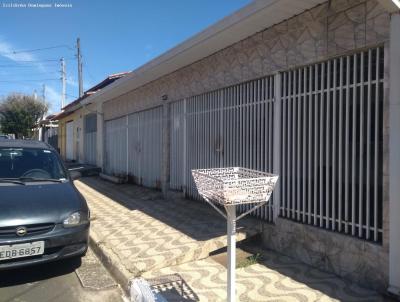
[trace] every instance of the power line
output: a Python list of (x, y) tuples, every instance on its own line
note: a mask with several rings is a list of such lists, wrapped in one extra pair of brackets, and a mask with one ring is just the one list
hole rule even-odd
[[(9, 59), (12, 61), (18, 63), (33, 63), (50, 62), (59, 62), (60, 59), (59, 58), (57, 59), (53, 59), (35, 60), (19, 60)], [(67, 58), (67, 60), (74, 60), (77, 58), (73, 57), (71, 58)], [(0, 61), (0, 63), (7, 62), (9, 61)], [(2, 55), (1, 52), (0, 55)]]
[(83, 64), (85, 67), (85, 69), (87, 73), (94, 83), (95, 81), (96, 83), (96, 80), (91, 72), (88, 67), (87, 63), (85, 62), (83, 62)]
[[(38, 65), (14, 65), (16, 64), (12, 65), (7, 64), (5, 65), (0, 65), (0, 67), (5, 68), (9, 68), (7, 67), (14, 68), (38, 68)], [(58, 63), (56, 62), (48, 62), (46, 63), (42, 63), (42, 65), (51, 65), (55, 63)]]
[(57, 71), (48, 71), (50, 72), (46, 72), (38, 73), (40, 72), (34, 73), (27, 73), (23, 72), (19, 73), (8, 73), (4, 74), (0, 72), (0, 77), (4, 76), (5, 77), (10, 78), (8, 77), (19, 76), (29, 76), (44, 75), (55, 74), (59, 74), (59, 72)]
[(74, 95), (68, 94), (65, 95), (76, 99), (78, 98), (78, 97)]
[(9, 83), (16, 83), (33, 82), (38, 82), (53, 81), (57, 81), (55, 80), (59, 81), (61, 79), (57, 78), (52, 78), (50, 79), (42, 79), (26, 80), (0, 80), (0, 82)]
[(73, 48), (68, 45), (55, 45), (57, 46), (53, 46), (47, 47), (34, 49), (24, 50), (13, 51), (8, 53), (3, 53), (3, 55), (9, 55), (14, 54), (25, 53), (41, 51), (53, 49), (62, 48), (66, 48), (70, 50), (74, 50), (74, 48)]

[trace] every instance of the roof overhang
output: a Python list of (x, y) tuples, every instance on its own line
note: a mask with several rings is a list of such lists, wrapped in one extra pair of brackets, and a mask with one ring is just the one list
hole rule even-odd
[(145, 64), (132, 72), (128, 75), (116, 81), (99, 92), (86, 98), (83, 103), (94, 101), (99, 102), (110, 100), (126, 93), (193, 63), (246, 38), (247, 37), (281, 22), (327, 1), (328, 0), (255, 0), (246, 6), (209, 27), (168, 51)]
[(390, 13), (394, 13), (399, 11), (400, 9), (400, 0), (378, 0), (379, 3)]

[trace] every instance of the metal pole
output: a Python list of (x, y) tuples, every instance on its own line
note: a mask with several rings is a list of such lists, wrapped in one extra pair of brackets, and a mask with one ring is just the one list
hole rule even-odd
[(61, 73), (62, 87), (61, 104), (61, 110), (64, 107), (66, 98), (66, 75), (65, 66), (65, 62), (64, 58), (61, 58)]
[(227, 219), (227, 233), (228, 257), (228, 261), (227, 282), (228, 280), (227, 301), (230, 302), (235, 302), (235, 295), (236, 291), (235, 280), (236, 256), (236, 209), (235, 205), (226, 205)]
[(47, 85), (43, 84), (42, 89), (42, 97), (44, 103), (46, 99), (46, 86)]
[(82, 58), (80, 44), (80, 38), (77, 38), (77, 51), (78, 69), (78, 74), (79, 92), (79, 97), (82, 97), (83, 95), (83, 85), (82, 68)]

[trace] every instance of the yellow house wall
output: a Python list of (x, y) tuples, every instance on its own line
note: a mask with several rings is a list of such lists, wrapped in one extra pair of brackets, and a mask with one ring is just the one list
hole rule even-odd
[[(86, 106), (79, 109), (64, 117), (59, 120), (59, 135), (58, 142), (61, 156), (65, 161), (66, 157), (66, 123), (72, 121), (74, 122), (73, 131), (73, 140), (74, 144), (73, 148), (74, 152), (74, 159), (79, 159), (80, 162), (84, 162), (84, 154), (83, 150), (84, 138), (84, 123), (83, 125), (84, 116), (91, 113), (96, 112), (98, 105), (96, 104), (90, 104)], [(78, 140), (77, 138), (78, 128), (80, 128), (80, 132), (79, 145), (77, 144)]]
[[(60, 155), (65, 161), (66, 157), (66, 123), (73, 121), (74, 123), (74, 130), (73, 137), (74, 145), (76, 142), (76, 123), (79, 119), (80, 113), (79, 115), (79, 111), (76, 111), (64, 117), (59, 120), (59, 133), (58, 142), (60, 150)], [(74, 147), (74, 153), (75, 151), (75, 145)]]

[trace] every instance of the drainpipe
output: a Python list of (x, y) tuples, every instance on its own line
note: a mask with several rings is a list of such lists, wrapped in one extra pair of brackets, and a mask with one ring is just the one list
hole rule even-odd
[(390, 30), (390, 40), (389, 57), (390, 61), (389, 92), (389, 128), (390, 132), (389, 139), (389, 218), (389, 286), (388, 291), (395, 295), (400, 296), (400, 267), (399, 263), (400, 255), (400, 237), (399, 233), (400, 227), (400, 130), (400, 48), (400, 13), (397, 12), (391, 15)]

